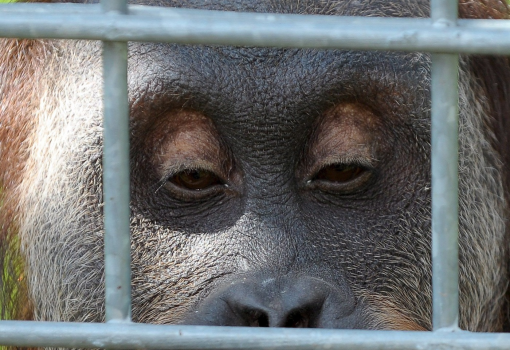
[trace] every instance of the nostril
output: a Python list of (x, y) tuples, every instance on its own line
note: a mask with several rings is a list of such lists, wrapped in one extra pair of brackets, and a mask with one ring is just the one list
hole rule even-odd
[(228, 284), (208, 296), (201, 304), (198, 312), (193, 314), (193, 318), (185, 322), (189, 324), (202, 324), (228, 326), (259, 327), (314, 328), (354, 328), (360, 314), (353, 313), (356, 309), (356, 301), (349, 291), (326, 282), (318, 278), (306, 276), (287, 276), (278, 280), (274, 279), (269, 283), (264, 284), (268, 278), (250, 280), (246, 278), (241, 281)]
[(267, 314), (262, 311), (254, 309), (247, 309), (249, 310), (245, 310), (244, 314), (245, 316), (245, 320), (247, 320), (249, 328), (250, 327), (269, 327), (269, 319), (267, 315)]
[(283, 327), (290, 328), (311, 328), (310, 325), (310, 318), (306, 315), (309, 313), (303, 310), (295, 310), (288, 314), (288, 315), (283, 326)]

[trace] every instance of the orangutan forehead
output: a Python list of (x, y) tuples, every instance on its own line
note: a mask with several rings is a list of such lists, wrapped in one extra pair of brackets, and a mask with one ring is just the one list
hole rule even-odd
[(361, 102), (391, 118), (398, 115), (409, 120), (409, 116), (423, 122), (429, 117), (425, 112), (428, 108), (429, 59), (427, 55), (411, 53), (382, 53), (366, 52), (255, 48), (215, 47), (198, 47), (164, 44), (141, 43), (131, 45), (130, 76), (130, 90), (134, 116), (145, 116), (149, 118), (158, 118), (169, 110), (182, 108), (198, 110), (215, 119), (226, 121), (230, 118), (232, 123), (242, 128), (241, 120), (247, 119), (251, 124), (259, 114), (261, 119), (268, 118), (271, 113), (277, 114), (279, 119), (292, 118), (289, 128), (299, 122), (301, 117), (306, 119), (323, 113), (334, 105), (347, 100)]

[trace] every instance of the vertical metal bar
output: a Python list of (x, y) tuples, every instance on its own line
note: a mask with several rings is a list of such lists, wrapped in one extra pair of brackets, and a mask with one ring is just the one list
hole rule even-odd
[[(454, 329), (458, 327), (458, 180), (458, 78), (459, 54), (432, 54), (432, 166), (432, 223), (433, 299), (433, 329), (449, 328)], [(455, 26), (458, 14), (458, 0), (431, 0), (431, 16), (435, 26)]]
[[(105, 283), (106, 321), (116, 320), (123, 321), (130, 321), (131, 315), (130, 228), (129, 222), (130, 218), (129, 161), (129, 117), (127, 87), (127, 42), (111, 42), (103, 41), (103, 49), (104, 91), (103, 174), (104, 221), (105, 233), (104, 241), (105, 259)], [(127, 13), (127, 0), (101, 0), (103, 11), (108, 12)]]

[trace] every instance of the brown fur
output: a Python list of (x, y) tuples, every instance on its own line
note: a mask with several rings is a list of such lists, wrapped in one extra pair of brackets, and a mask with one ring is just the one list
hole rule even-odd
[[(488, 102), (491, 112), (487, 120), (486, 130), (491, 130), (490, 139), (494, 148), (500, 155), (505, 168), (510, 169), (510, 103), (508, 103), (508, 96), (510, 96), (510, 58), (501, 56), (495, 57), (474, 55), (469, 58), (469, 68), (473, 73), (488, 98)], [(510, 14), (507, 3), (503, 0), (495, 1), (490, 1), (484, 0), (479, 2), (469, 1), (460, 1), (459, 8), (459, 17), (467, 19), (510, 19)], [(503, 182), (507, 202), (510, 202), (510, 171), (507, 170)], [(506, 305), (507, 313), (505, 317), (505, 322), (504, 329), (510, 332), (510, 306)], [(510, 228), (510, 221), (507, 225), (507, 237), (509, 236)], [(510, 288), (507, 294), (507, 304), (510, 299)], [(510, 248), (510, 239), (507, 238), (506, 246)], [(506, 217), (510, 217), (510, 212), (508, 212)]]
[[(0, 129), (0, 161), (3, 171), (0, 172), (0, 183), (2, 207), (0, 213), (0, 256), (5, 256), (9, 254), (16, 256), (18, 252), (10, 251), (9, 243), (17, 233), (16, 217), (17, 207), (17, 188), (25, 170), (25, 163), (28, 157), (28, 149), (30, 135), (34, 127), (35, 120), (32, 115), (36, 105), (38, 90), (37, 84), (39, 75), (44, 73), (44, 62), (49, 52), (47, 42), (40, 40), (18, 40), (0, 39), (0, 82), (0, 96), (2, 96), (2, 103), (0, 107), (0, 120), (2, 125)], [(31, 319), (31, 307), (26, 294), (26, 287), (23, 275), (16, 278), (19, 282), (19, 286), (2, 285), (1, 305), (13, 305), (12, 313), (16, 318)], [(9, 264), (13, 260), (7, 261), (0, 261), (0, 271), (15, 275), (16, 267)], [(3, 314), (8, 311), (1, 308)], [(0, 315), (2, 319), (7, 316)], [(16, 300), (10, 299), (16, 296)]]

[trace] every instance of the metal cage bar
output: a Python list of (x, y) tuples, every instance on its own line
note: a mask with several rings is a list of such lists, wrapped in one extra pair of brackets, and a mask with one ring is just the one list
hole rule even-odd
[(354, 350), (361, 349), (370, 350), (439, 349), (508, 350), (510, 342), (510, 334), (473, 333), (464, 331), (450, 332), (386, 331), (362, 330), (301, 329), (279, 328), (260, 328), (238, 327), (150, 325), (129, 323), (121, 324), (31, 322), (21, 321), (0, 321), (0, 344), (9, 345), (87, 348), (130, 349), (238, 349), (266, 350), (271, 349), (288, 350), (337, 349)]
[[(130, 181), (129, 152), (129, 117), (127, 83), (127, 42), (121, 42), (103, 41), (103, 69), (104, 81), (103, 178), (104, 223), (105, 279), (105, 295), (106, 321), (130, 321), (131, 315), (130, 228)], [(101, 4), (106, 14), (117, 13), (127, 14), (127, 0), (103, 0)]]
[(281, 14), (244, 13), (173, 8), (155, 8), (139, 6), (129, 6), (129, 15), (103, 14), (96, 5), (42, 4), (5, 4), (0, 6), (0, 32), (3, 37), (73, 39), (167, 42), (189, 44), (205, 44), (337, 49), (421, 51), (429, 52), (495, 54), (510, 55), (510, 21), (500, 20), (463, 20), (458, 22), (458, 26), (445, 27), (435, 26), (430, 18), (382, 18)]
[[(432, 273), (433, 301), (432, 320), (434, 330), (445, 328), (457, 329), (458, 325), (458, 209), (458, 84), (459, 54), (432, 54), (431, 80), (431, 101), (432, 105), (431, 118), (431, 132), (432, 198)], [(434, 25), (442, 28), (455, 26), (458, 14), (458, 0), (431, 0), (431, 15)]]
[(106, 304), (106, 320), (130, 320), (129, 161), (129, 123), (127, 89), (127, 41), (156, 41), (177, 43), (343, 49), (424, 51), (433, 52), (432, 59), (432, 129), (433, 263), (434, 293), (433, 320), (434, 330), (456, 330), (452, 332), (416, 332), (308, 329), (268, 329), (186, 326), (161, 326), (136, 324), (129, 322), (100, 324), (87, 323), (0, 321), (0, 345), (135, 349), (408, 349), (423, 348), (508, 349), (510, 334), (481, 334), (457, 330), (458, 308), (457, 214), (458, 210), (457, 187), (457, 136), (458, 130), (457, 91), (458, 53), (501, 54), (510, 55), (510, 21), (484, 20), (457, 20), (457, 0), (432, 0), (432, 18), (380, 18), (242, 13), (133, 6), (126, 7), (126, 0), (102, 0), (102, 5), (54, 4), (12, 4), (0, 6), (0, 37), (88, 39), (104, 40), (104, 181)]

